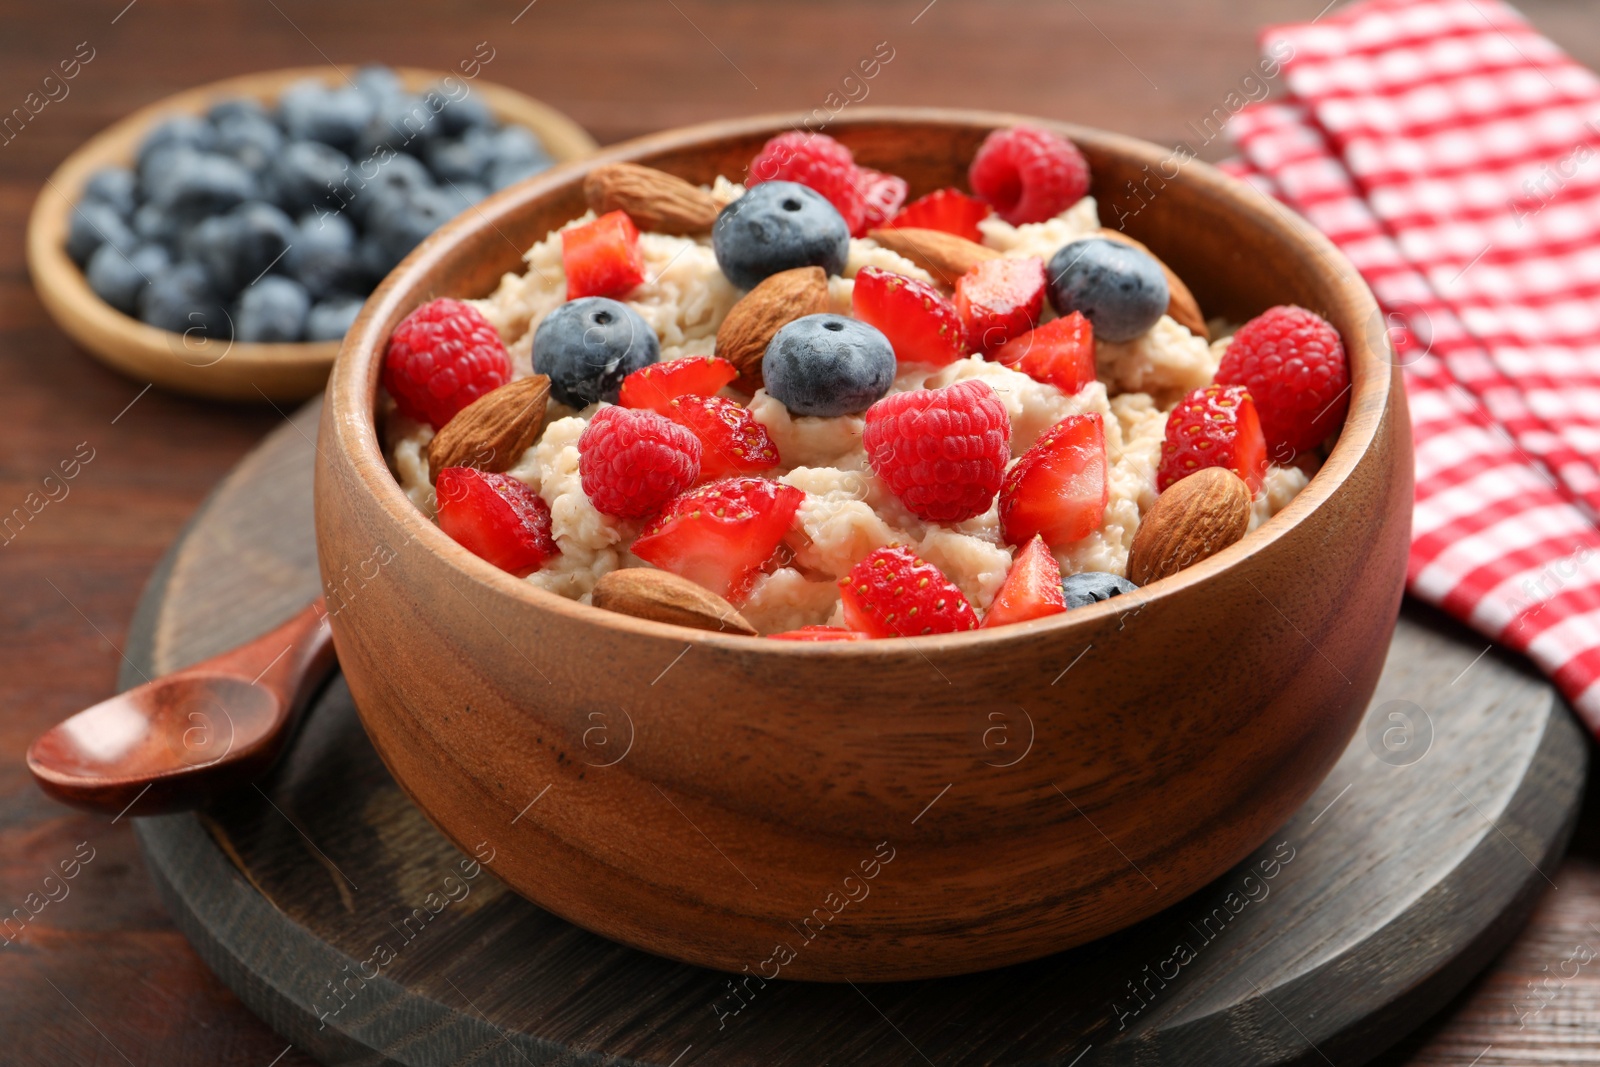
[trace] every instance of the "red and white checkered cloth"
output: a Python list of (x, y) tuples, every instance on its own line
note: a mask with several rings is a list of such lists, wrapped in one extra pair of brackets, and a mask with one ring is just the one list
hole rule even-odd
[(1592, 730), (1600, 733), (1600, 220), (1600, 79), (1574, 62), (1500, 0), (1363, 0), (1309, 24), (1268, 28), (1262, 48), (1282, 60), (1287, 98), (1246, 107), (1228, 126), (1243, 155), (1226, 168), (1300, 212), (1337, 244), (1366, 278), (1389, 317), (1390, 335), (1405, 371), (1416, 444), (1416, 503), (1408, 580), (1410, 591), (1532, 659), (1549, 674)]

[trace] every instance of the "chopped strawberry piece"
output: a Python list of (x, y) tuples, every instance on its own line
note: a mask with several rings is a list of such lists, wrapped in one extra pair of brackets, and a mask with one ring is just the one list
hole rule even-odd
[(983, 235), (977, 224), (992, 213), (993, 207), (952, 187), (934, 191), (908, 204), (887, 223), (887, 228), (911, 227), (937, 230), (957, 235), (980, 243)]
[(899, 363), (921, 363), (942, 366), (963, 358), (967, 354), (965, 329), (955, 306), (932, 285), (873, 266), (866, 266), (857, 274), (852, 295), (852, 312), (855, 317), (877, 328), (889, 339)]
[(1250, 393), (1244, 386), (1214, 384), (1188, 393), (1168, 416), (1157, 480), (1158, 489), (1163, 492), (1174, 483), (1203, 468), (1215, 466), (1225, 467), (1244, 480), (1252, 494), (1259, 492), (1268, 462), (1267, 448), (1260, 421)]
[(1027, 621), (1067, 611), (1059, 566), (1042, 537), (1036, 534), (1015, 556), (1011, 567), (982, 624), (986, 628)]
[(984, 261), (957, 280), (955, 288), (955, 305), (965, 328), (968, 351), (987, 353), (1034, 328), (1041, 316), (1046, 286), (1046, 277), (1043, 262), (1035, 257), (1016, 258), (1000, 257)]
[(657, 567), (683, 576), (726, 598), (742, 598), (764, 564), (773, 556), (792, 524), (805, 495), (800, 489), (767, 479), (743, 477), (714, 482), (689, 491), (670, 501), (659, 515), (646, 526), (631, 548), (635, 555)]
[(627, 408), (652, 410), (662, 414), (669, 414), (668, 405), (673, 398), (690, 394), (708, 396), (714, 395), (738, 376), (738, 370), (726, 360), (711, 356), (694, 356), (648, 365), (627, 375), (622, 381), (618, 404)]
[(858, 641), (869, 639), (867, 634), (843, 628), (821, 625), (807, 625), (795, 630), (767, 635), (769, 639), (808, 642)]
[(1000, 517), (1005, 541), (1022, 546), (1039, 534), (1052, 547), (1078, 542), (1101, 526), (1109, 497), (1106, 448), (1102, 418), (1099, 412), (1066, 417), (1046, 431), (1008, 471), (1000, 493)]
[(560, 553), (552, 534), (552, 517), (547, 503), (529, 487), (508, 475), (482, 472), (468, 467), (449, 467), (439, 472), (436, 481), (437, 516), (440, 527), (446, 534), (474, 554), (520, 578), (538, 570), (544, 562)]
[(885, 225), (899, 210), (908, 192), (908, 185), (905, 178), (857, 166), (856, 183), (863, 195), (865, 207), (865, 216), (859, 231), (851, 235), (861, 237), (871, 230)]
[(903, 545), (878, 548), (859, 561), (840, 583), (845, 620), (849, 628), (878, 638), (956, 632), (978, 628), (977, 617), (962, 591), (934, 566), (924, 561)]
[(601, 216), (586, 224), (562, 231), (562, 261), (567, 280), (567, 300), (596, 296), (618, 296), (628, 292), (644, 281), (644, 263), (638, 247), (639, 231), (626, 212), (616, 210)]
[(1095, 353), (1092, 324), (1080, 313), (1075, 311), (1066, 317), (1053, 320), (1007, 342), (989, 354), (987, 358), (1013, 367), (1037, 381), (1054, 385), (1069, 396), (1096, 379)]
[(756, 420), (747, 408), (725, 397), (688, 394), (674, 397), (662, 413), (695, 434), (701, 442), (700, 481), (707, 481), (742, 474), (756, 474), (780, 465), (780, 456), (765, 426)]

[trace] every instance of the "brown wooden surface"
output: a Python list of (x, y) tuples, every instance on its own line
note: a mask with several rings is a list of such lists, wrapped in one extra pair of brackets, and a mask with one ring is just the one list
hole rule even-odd
[[(44, 874), (86, 841), (96, 850), (64, 900), (46, 906), (17, 943), (0, 949), (0, 1050), (19, 1064), (155, 1064), (311, 1064), (247, 1011), (203, 966), (162, 911), (126, 828), (56, 807), (33, 788), (20, 761), (28, 740), (53, 719), (112, 693), (128, 623), (145, 577), (213, 483), (282, 417), (271, 410), (215, 406), (148, 393), (142, 387), (94, 364), (51, 325), (29, 287), (23, 265), (23, 222), (44, 178), (77, 144), (135, 107), (191, 85), (248, 70), (335, 60), (449, 66), (489, 39), (497, 54), (485, 75), (560, 106), (605, 142), (677, 124), (762, 110), (818, 106), (849, 69), (883, 39), (895, 46), (896, 58), (871, 84), (871, 102), (1007, 108), (1084, 121), (1165, 142), (1198, 139), (1192, 128), (1250, 73), (1260, 23), (1313, 17), (1322, 3), (1201, 0), (1023, 0), (999, 6), (968, 0), (905, 3), (737, 4), (704, 0), (540, 1), (520, 15), (522, 2), (441, 5), (247, 0), (234, 4), (37, 5), (10, 0), (0, 11), (0, 101), (9, 112), (85, 39), (96, 51), (63, 100), (49, 104), (0, 154), (0, 504), (9, 512), (85, 442), (95, 459), (0, 552), (0, 748), (0, 901), (8, 911), (38, 889)], [(1392, 1063), (1448, 1066), (1600, 1063), (1600, 967), (1567, 963), (1579, 945), (1600, 947), (1600, 817), (1590, 816), (1529, 927), (1492, 970)], [(1587, 4), (1544, 0), (1520, 4), (1537, 26), (1591, 67), (1600, 66), (1600, 27)], [(1205, 159), (1225, 154), (1215, 143), (1201, 147)]]

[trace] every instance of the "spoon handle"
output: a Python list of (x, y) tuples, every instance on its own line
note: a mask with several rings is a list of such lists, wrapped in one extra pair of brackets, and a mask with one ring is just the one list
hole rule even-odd
[(275, 692), (290, 710), (289, 730), (311, 696), (336, 664), (336, 659), (326, 603), (320, 595), (305, 608), (275, 629), (242, 645), (164, 677), (175, 678), (190, 674), (207, 675), (221, 673), (245, 677)]

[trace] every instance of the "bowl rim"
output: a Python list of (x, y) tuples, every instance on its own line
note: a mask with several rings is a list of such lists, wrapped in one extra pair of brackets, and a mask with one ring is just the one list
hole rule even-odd
[[(64, 236), (86, 180), (103, 166), (130, 165), (138, 144), (152, 127), (169, 117), (199, 114), (223, 99), (252, 98), (269, 104), (297, 80), (316, 79), (334, 86), (361, 68), (351, 64), (279, 68), (242, 74), (186, 89), (143, 106), (108, 125), (73, 150), (45, 180), (30, 210), (25, 240), (29, 274), (51, 318), (91, 354), (125, 373), (151, 376), (164, 363), (180, 378), (189, 379), (227, 360), (233, 375), (255, 372), (327, 373), (340, 348), (341, 341), (269, 343), (225, 342), (222, 355), (189, 361), (181, 353), (187, 336), (150, 325), (107, 304), (88, 285), (85, 272), (67, 255)], [(539, 137), (557, 164), (590, 154), (597, 144), (575, 121), (546, 104), (499, 83), (428, 68), (392, 66), (406, 90), (416, 92), (452, 76), (470, 83), (501, 122), (525, 126)], [(117, 344), (91, 344), (90, 336), (112, 336), (133, 355), (118, 350)], [(291, 390), (282, 397), (302, 398), (316, 389)], [(187, 382), (194, 391), (207, 392), (199, 382)], [(162, 383), (185, 388), (170, 378)], [(213, 395), (234, 395), (225, 389)], [(278, 398), (269, 385), (267, 395)]]
[[(536, 587), (471, 554), (428, 520), (402, 491), (385, 458), (377, 425), (377, 394), (386, 319), (422, 304), (430, 270), (476, 227), (516, 215), (521, 205), (582, 179), (593, 167), (732, 137), (803, 128), (804, 113), (769, 113), (680, 127), (612, 144), (583, 159), (567, 162), (491, 196), (479, 205), (482, 222), (464, 214), (443, 226), (408, 255), (374, 291), (344, 339), (327, 388), (322, 447), (337, 448), (361, 484), (406, 537), (463, 575), (526, 609), (538, 609), (570, 622), (608, 626), (645, 638), (667, 639), (731, 652), (794, 656), (897, 656), (938, 647), (977, 650), (1023, 636), (1060, 635), (1091, 628), (1130, 609), (1119, 599), (999, 628), (852, 642), (797, 642), (702, 630), (610, 612)], [(1137, 590), (1139, 610), (1198, 585), (1273, 545), (1339, 492), (1377, 438), (1378, 431), (1401, 396), (1400, 366), (1380, 356), (1371, 330), (1357, 337), (1343, 337), (1352, 372), (1348, 413), (1339, 437), (1318, 472), (1282, 511), (1224, 551)], [(1192, 156), (1176, 180), (1200, 183), (1232, 202), (1231, 206), (1304, 246), (1335, 268), (1338, 295), (1359, 322), (1381, 321), (1378, 303), (1358, 271), (1330, 240), (1285, 206)], [(1082, 143), (1156, 167), (1173, 157), (1171, 151), (1141, 139), (1084, 126), (1015, 113), (983, 110), (883, 106), (857, 109), (833, 118), (833, 129), (904, 122), (1001, 127), (1022, 123), (1046, 126)]]

